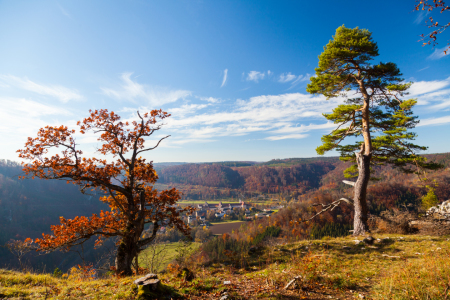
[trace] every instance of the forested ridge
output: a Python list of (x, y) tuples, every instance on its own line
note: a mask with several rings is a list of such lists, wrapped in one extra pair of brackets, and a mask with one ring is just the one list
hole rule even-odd
[[(340, 160), (336, 157), (319, 157), (317, 158), (300, 158), (278, 159), (243, 167), (229, 167), (222, 164), (190, 164), (178, 165), (162, 168), (158, 173), (159, 177), (158, 184), (164, 184), (177, 187), (183, 192), (185, 198), (193, 199), (224, 198), (241, 195), (245, 193), (276, 194), (282, 194), (289, 199), (298, 197), (306, 192), (318, 189), (348, 189), (341, 181), (345, 179), (343, 171), (351, 165)], [(395, 190), (399, 186), (417, 189), (418, 179), (416, 175), (406, 174), (389, 166), (382, 166), (373, 168), (373, 177), (380, 180), (370, 182), (370, 187), (376, 189), (389, 186)], [(440, 196), (445, 198), (448, 184), (446, 180), (450, 163), (450, 153), (424, 155), (427, 159), (443, 165), (444, 169), (434, 172), (430, 172), (430, 176), (441, 182), (437, 190)]]

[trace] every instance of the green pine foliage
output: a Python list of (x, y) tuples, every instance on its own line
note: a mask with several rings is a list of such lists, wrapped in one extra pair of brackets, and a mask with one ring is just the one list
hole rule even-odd
[[(336, 34), (324, 48), (324, 52), (319, 57), (319, 66), (315, 69), (316, 73), (307, 88), (308, 92), (314, 94), (322, 94), (328, 99), (336, 97), (343, 97), (346, 101), (333, 109), (332, 113), (323, 114), (327, 120), (334, 122), (337, 128), (330, 133), (322, 137), (323, 144), (316, 149), (318, 154), (322, 155), (329, 151), (334, 150), (340, 152), (340, 160), (356, 162), (355, 152), (361, 148), (363, 135), (363, 105), (369, 101), (369, 126), (371, 137), (372, 151), (371, 165), (378, 165), (390, 164), (407, 172), (416, 172), (424, 168), (431, 169), (440, 168), (439, 164), (427, 163), (426, 158), (416, 154), (428, 148), (413, 143), (416, 137), (415, 133), (409, 131), (419, 122), (413, 114), (412, 110), (417, 101), (413, 99), (402, 100), (412, 82), (403, 82), (402, 75), (396, 64), (390, 62), (374, 64), (373, 59), (378, 56), (378, 46), (373, 40), (371, 34), (367, 29), (347, 28), (343, 25), (337, 29)], [(354, 165), (345, 171), (345, 176), (349, 178), (358, 176), (358, 168)], [(341, 145), (341, 141), (349, 137), (353, 138), (354, 144)]]

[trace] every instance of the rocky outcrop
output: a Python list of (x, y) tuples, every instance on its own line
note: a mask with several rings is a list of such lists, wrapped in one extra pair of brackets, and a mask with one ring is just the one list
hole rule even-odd
[(431, 208), (427, 210), (426, 215), (441, 219), (441, 218), (450, 220), (450, 200), (446, 200), (448, 201), (445, 201), (439, 205), (432, 207)]

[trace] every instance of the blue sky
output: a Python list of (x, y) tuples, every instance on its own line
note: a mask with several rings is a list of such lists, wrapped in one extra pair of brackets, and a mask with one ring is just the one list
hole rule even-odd
[[(307, 157), (316, 156), (315, 148), (320, 144), (320, 137), (335, 128), (320, 114), (331, 111), (341, 100), (328, 100), (307, 94), (306, 86), (318, 63), (318, 57), (339, 26), (367, 28), (373, 33), (373, 39), (378, 43), (380, 55), (374, 62), (396, 62), (407, 81), (414, 81), (410, 97), (419, 98), (415, 113), (420, 119), (417, 144), (429, 146), (428, 153), (448, 152), (450, 148), (448, 130), (450, 123), (450, 55), (444, 56), (439, 47), (444, 47), (448, 34), (441, 37), (441, 44), (436, 48), (420, 46), (419, 35), (428, 31), (423, 22), (425, 14), (413, 11), (415, 1), (290, 1), (0, 1), (0, 106), (0, 134), (2, 142), (0, 158), (18, 160), (16, 150), (22, 148), (28, 136), (35, 136), (38, 129), (47, 125), (75, 125), (76, 121), (86, 117), (89, 109), (110, 109), (127, 119), (135, 118), (135, 112), (161, 108), (172, 114), (161, 131), (147, 145), (153, 145), (159, 136), (172, 135), (145, 157), (156, 162), (184, 161), (193, 162), (236, 160), (266, 161), (274, 158)], [(96, 142), (94, 136), (76, 136), (86, 155), (95, 155)]]

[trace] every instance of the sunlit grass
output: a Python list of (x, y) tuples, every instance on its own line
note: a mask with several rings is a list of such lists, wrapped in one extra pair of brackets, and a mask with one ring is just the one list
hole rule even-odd
[[(356, 244), (353, 237), (346, 237), (285, 243), (275, 240), (270, 243), (259, 253), (246, 257), (246, 263), (242, 266), (232, 266), (233, 257), (228, 261), (205, 265), (201, 265), (201, 258), (195, 257), (186, 260), (187, 265), (195, 274), (193, 281), (188, 282), (183, 280), (175, 270), (158, 274), (163, 284), (172, 288), (179, 297), (195, 297), (191, 299), (217, 299), (226, 288), (238, 300), (246, 288), (230, 290), (223, 282), (231, 279), (237, 286), (247, 284), (249, 288), (259, 288), (253, 294), (247, 295), (245, 299), (283, 299), (286, 292), (283, 287), (296, 276), (301, 276), (301, 285), (304, 290), (333, 295), (342, 299), (351, 299), (363, 293), (368, 299), (445, 299), (445, 293), (450, 291), (450, 243), (447, 237), (384, 235), (375, 235), (374, 238), (387, 238), (385, 242), (372, 245)], [(19, 273), (14, 271), (0, 270), (0, 299), (20, 298), (27, 299), (135, 299), (137, 295), (137, 287), (132, 283), (138, 276), (123, 278), (110, 277), (97, 279), (70, 277), (66, 274), (61, 278), (56, 278), (48, 274)], [(177, 244), (173, 243), (168, 249), (173, 259), (176, 254)], [(289, 292), (300, 297), (306, 295), (301, 288)], [(193, 248), (197, 249), (200, 244), (194, 244)]]

